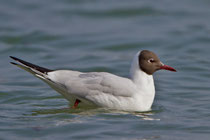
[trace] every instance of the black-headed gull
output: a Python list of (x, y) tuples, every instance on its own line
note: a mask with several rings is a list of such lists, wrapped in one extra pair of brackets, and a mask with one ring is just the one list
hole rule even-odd
[(86, 73), (77, 71), (67, 70), (52, 70), (41, 67), (11, 56), (11, 58), (20, 63), (20, 64), (12, 62), (11, 63), (31, 73), (37, 77), (41, 79), (58, 92), (63, 95), (66, 99), (70, 101), (71, 105), (75, 108), (79, 105), (92, 106), (92, 105), (97, 106), (120, 110), (129, 111), (146, 111), (150, 110), (154, 99), (155, 94), (155, 90), (153, 78), (152, 74), (158, 70), (163, 69), (171, 71), (176, 71), (175, 69), (167, 65), (164, 65), (159, 59), (156, 54), (152, 52), (147, 50), (143, 50), (138, 52), (135, 56), (132, 63), (130, 71), (130, 78), (126, 78), (117, 76), (106, 72), (92, 72)]

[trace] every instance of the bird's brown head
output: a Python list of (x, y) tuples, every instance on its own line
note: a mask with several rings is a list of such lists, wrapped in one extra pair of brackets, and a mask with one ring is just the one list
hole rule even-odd
[(152, 52), (147, 50), (143, 50), (139, 55), (139, 68), (146, 73), (150, 75), (151, 75), (158, 70), (164, 69), (167, 70), (175, 72), (177, 71), (173, 68), (167, 65), (164, 65), (160, 60), (155, 53)]

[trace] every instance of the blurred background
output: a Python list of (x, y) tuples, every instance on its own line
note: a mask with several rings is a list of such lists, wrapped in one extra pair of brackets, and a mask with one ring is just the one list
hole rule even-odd
[[(0, 139), (5, 140), (26, 140), (30, 139), (34, 140), (47, 139), (85, 139), (96, 140), (100, 139), (139, 140), (150, 140), (155, 139), (166, 140), (170, 139), (177, 140), (186, 140), (209, 139), (210, 131), (210, 85), (210, 67), (210, 0), (180, 0), (176, 1), (168, 0), (79, 0), (1, 0), (0, 5), (0, 116)], [(9, 55), (15, 56), (36, 64), (52, 69), (69, 69), (78, 70), (86, 72), (93, 71), (104, 71), (113, 73), (120, 76), (129, 77), (130, 62), (137, 51), (147, 49), (155, 52), (164, 63), (176, 68), (179, 72), (175, 73), (164, 71), (157, 72), (154, 76), (156, 88), (156, 96), (152, 111), (145, 113), (139, 113), (119, 112), (110, 110), (98, 109), (88, 109), (68, 110), (69, 104), (62, 96), (51, 89), (40, 80), (17, 68), (9, 64), (10, 60)]]

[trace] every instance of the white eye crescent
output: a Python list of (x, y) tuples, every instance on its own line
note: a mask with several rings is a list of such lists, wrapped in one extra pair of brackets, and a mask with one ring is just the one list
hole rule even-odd
[(152, 58), (151, 58), (147, 61), (150, 63), (152, 63), (156, 61)]

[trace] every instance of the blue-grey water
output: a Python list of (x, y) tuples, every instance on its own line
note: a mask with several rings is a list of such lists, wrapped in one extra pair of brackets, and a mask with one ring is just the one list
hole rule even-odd
[[(95, 0), (1, 0), (0, 5), (0, 117), (0, 140), (7, 140), (83, 140), (108, 140), (202, 140), (207, 140), (210, 136), (210, 9), (208, 0)], [(154, 76), (156, 88), (156, 96), (151, 112), (141, 113), (124, 112), (105, 109), (69, 109), (69, 102), (38, 79), (26, 72), (10, 64), (9, 55), (16, 56), (39, 65), (52, 69), (70, 69), (84, 71), (104, 71), (127, 77), (129, 76), (130, 63), (135, 53), (143, 49), (155, 51), (163, 62), (176, 68), (179, 72), (158, 71)]]

